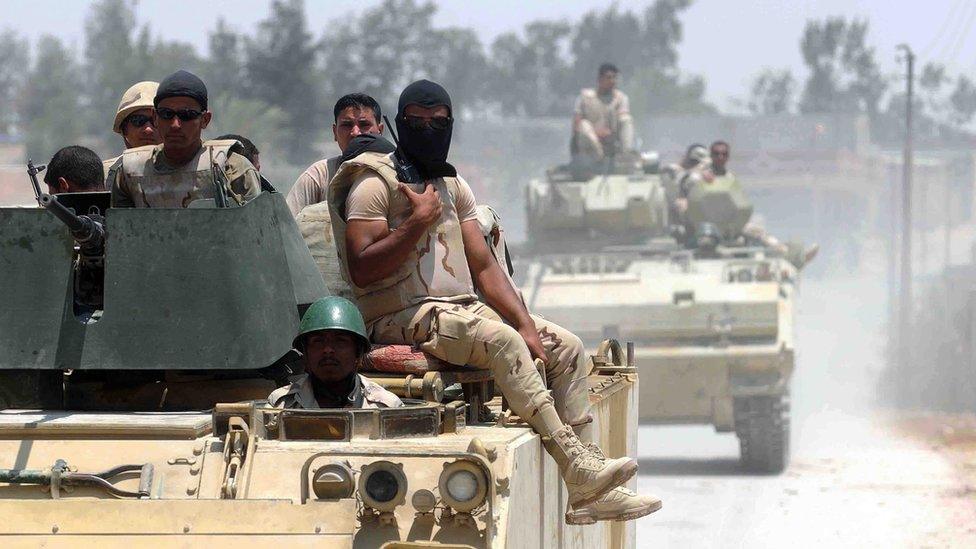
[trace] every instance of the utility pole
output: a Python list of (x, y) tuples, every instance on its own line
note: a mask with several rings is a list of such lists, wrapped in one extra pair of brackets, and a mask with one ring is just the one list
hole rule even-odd
[(906, 129), (903, 159), (902, 218), (901, 261), (899, 311), (899, 343), (902, 372), (906, 372), (911, 366), (911, 345), (910, 340), (913, 307), (912, 296), (912, 234), (913, 230), (911, 206), (913, 154), (913, 85), (915, 56), (908, 44), (900, 44), (896, 48), (904, 52), (907, 68), (906, 99)]

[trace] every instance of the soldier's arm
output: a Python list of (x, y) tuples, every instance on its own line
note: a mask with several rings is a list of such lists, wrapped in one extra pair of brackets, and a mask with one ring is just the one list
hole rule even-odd
[[(407, 197), (411, 204), (411, 214), (396, 230), (390, 231), (387, 219), (348, 219), (346, 231), (346, 251), (350, 276), (357, 287), (365, 287), (391, 275), (406, 261), (418, 242), (427, 231), (429, 226), (440, 218), (442, 209), (438, 191), (430, 184), (423, 193), (416, 193), (401, 183), (399, 190)], [(347, 202), (347, 207), (352, 201), (357, 189), (353, 189)], [(386, 193), (385, 184), (379, 188)]]
[(497, 312), (514, 328), (521, 334), (534, 358), (547, 359), (533, 321), (524, 305), (499, 265), (489, 250), (478, 221), (474, 219), (460, 223), (465, 253), (473, 280), (488, 305)]

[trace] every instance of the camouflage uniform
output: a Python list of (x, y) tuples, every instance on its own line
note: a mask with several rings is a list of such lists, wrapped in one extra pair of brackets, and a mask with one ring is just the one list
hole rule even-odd
[[(305, 373), (288, 385), (278, 388), (269, 395), (268, 402), (271, 407), (293, 409), (319, 409), (320, 407), (314, 393), (309, 374)], [(358, 373), (360, 381), (360, 387), (363, 397), (362, 408), (386, 408), (399, 407), (404, 405), (398, 396)]]
[(340, 296), (351, 300), (354, 296), (349, 286), (342, 277), (341, 270), (331, 226), (331, 217), (327, 203), (323, 202), (304, 207), (296, 217), (296, 221), (306, 244), (331, 294)]
[(122, 155), (122, 164), (111, 184), (112, 207), (186, 208), (195, 200), (214, 198), (214, 168), (223, 172), (227, 183), (226, 191), (231, 200), (241, 205), (257, 196), (261, 191), (260, 175), (245, 157), (229, 150), (237, 142), (233, 140), (205, 141), (195, 157), (183, 166), (173, 167), (166, 163), (162, 150), (163, 145), (145, 146), (126, 150)]
[(595, 89), (587, 88), (582, 90), (576, 102), (574, 112), (580, 119), (577, 129), (577, 144), (580, 153), (601, 159), (605, 156), (605, 143), (597, 136), (597, 128), (610, 130), (615, 146), (619, 147), (618, 152), (634, 150), (634, 134), (633, 121), (629, 109), (629, 97), (617, 88), (608, 94), (601, 94)]
[[(352, 283), (345, 254), (345, 236), (348, 199), (358, 185), (378, 178), (385, 186), (383, 198), (389, 201), (385, 214), (390, 230), (395, 230), (410, 214), (409, 202), (398, 189), (391, 154), (365, 153), (343, 163), (329, 187), (328, 197), (343, 276), (350, 283), (375, 343), (415, 345), (430, 354), (453, 364), (489, 369), (513, 410), (531, 420), (545, 402), (552, 402), (563, 422), (574, 426), (590, 422), (584, 347), (579, 338), (562, 328), (539, 317), (532, 316), (549, 360), (545, 371), (553, 394), (548, 392), (522, 337), (491, 308), (477, 300), (462, 241), (460, 223), (477, 219), (477, 214), (469, 188), (462, 178), (438, 178), (425, 183), (436, 186), (443, 205), (442, 217), (417, 243), (414, 251), (393, 275), (361, 289)], [(463, 200), (463, 210), (459, 209), (459, 200)]]

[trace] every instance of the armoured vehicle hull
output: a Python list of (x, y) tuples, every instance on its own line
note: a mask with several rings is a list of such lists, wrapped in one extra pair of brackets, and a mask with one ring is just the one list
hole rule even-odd
[[(0, 328), (0, 511), (9, 518), (0, 527), (4, 547), (267, 545), (279, 540), (297, 546), (386, 547), (635, 547), (634, 523), (565, 525), (566, 495), (554, 461), (545, 453), (539, 437), (521, 423), (493, 424), (482, 403), (501, 411), (488, 373), (459, 367), (416, 375), (383, 372), (382, 383), (404, 396), (427, 397), (397, 409), (281, 410), (263, 405), (267, 396), (297, 364), (291, 346), (302, 310), (328, 292), (281, 196), (270, 192), (237, 209), (107, 210), (104, 271), (94, 279), (99, 291), (80, 295), (78, 253), (67, 230), (43, 210), (0, 209), (0, 279), (4, 280)], [(596, 438), (609, 456), (635, 452), (637, 377), (633, 367), (600, 365), (590, 376)], [(460, 380), (472, 402), (444, 398), (444, 380)], [(427, 361), (406, 349), (414, 367)]]
[[(796, 267), (764, 247), (749, 247), (733, 238), (748, 219), (751, 208), (735, 181), (718, 183), (690, 198), (692, 218), (712, 216), (721, 219), (715, 239), (726, 244), (705, 250), (679, 243), (670, 233), (666, 216), (643, 217), (650, 222), (634, 227), (634, 207), (656, 212), (668, 212), (663, 197), (674, 194), (655, 173), (599, 174), (585, 181), (550, 179), (530, 182), (528, 209), (531, 231), (519, 262), (521, 288), (528, 308), (574, 331), (590, 347), (607, 337), (636, 342), (636, 364), (642, 381), (639, 402), (639, 421), (650, 424), (712, 424), (718, 432), (734, 432), (739, 436), (743, 463), (749, 470), (780, 472), (788, 460), (789, 423), (788, 410), (789, 381), (794, 367), (793, 312)], [(596, 188), (628, 199), (609, 211), (604, 205), (615, 203), (613, 197), (600, 196)], [(548, 223), (559, 212), (566, 212), (575, 199), (577, 215), (563, 215), (558, 222)], [(599, 212), (600, 226), (590, 221), (590, 212)], [(647, 198), (642, 202), (632, 198), (638, 192)]]

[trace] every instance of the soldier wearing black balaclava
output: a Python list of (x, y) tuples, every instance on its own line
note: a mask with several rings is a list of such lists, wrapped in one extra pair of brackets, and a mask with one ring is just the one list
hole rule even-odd
[[(438, 84), (424, 80), (409, 85), (400, 96), (396, 118), (398, 149), (393, 153), (365, 152), (344, 162), (330, 184), (328, 195), (332, 225), (344, 277), (350, 285), (375, 344), (411, 344), (449, 363), (489, 370), (512, 410), (542, 436), (547, 450), (556, 461), (568, 489), (571, 510), (565, 517), (570, 524), (587, 524), (599, 520), (630, 520), (657, 510), (662, 503), (656, 498), (638, 495), (620, 486), (636, 473), (637, 463), (629, 458), (608, 459), (590, 439), (586, 354), (580, 339), (560, 326), (529, 313), (485, 242), (471, 189), (448, 161), (455, 112), (449, 94)], [(536, 368), (536, 360), (544, 364), (549, 387)]]

